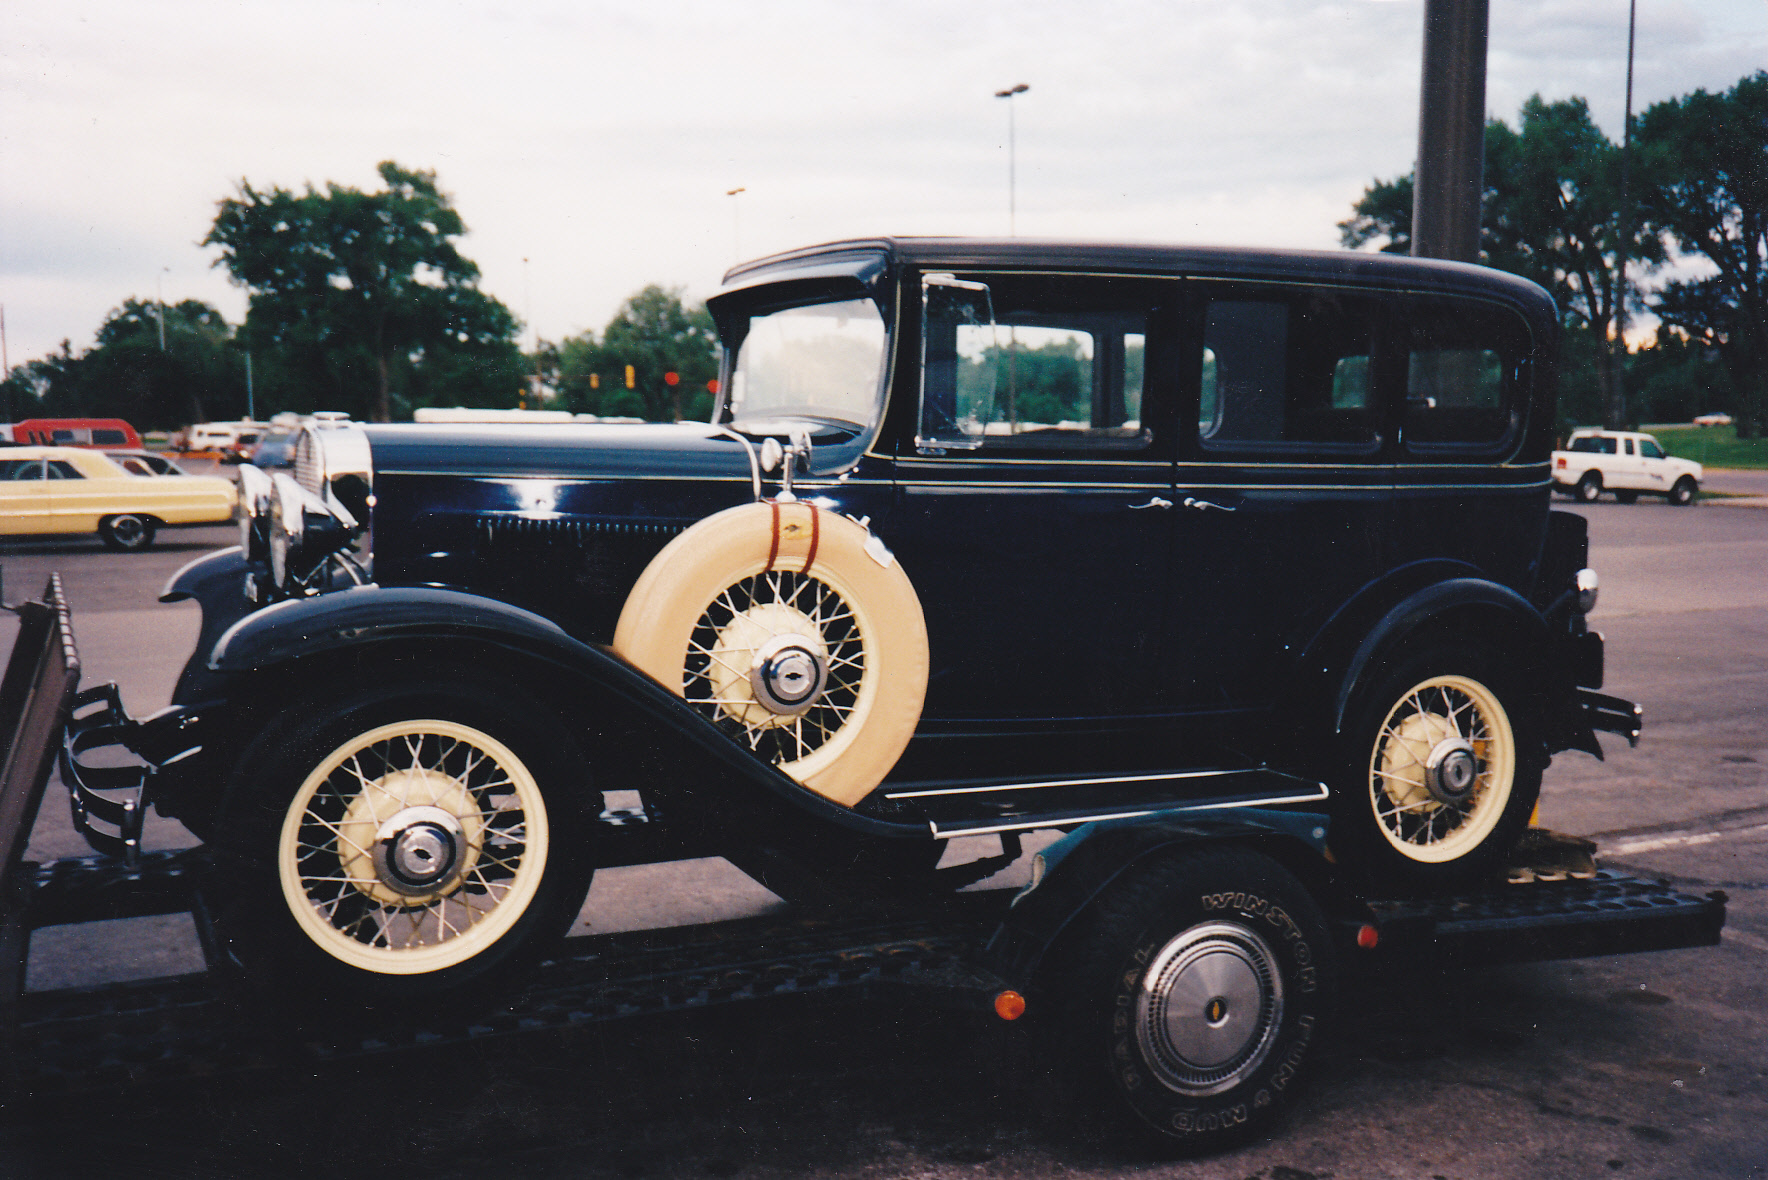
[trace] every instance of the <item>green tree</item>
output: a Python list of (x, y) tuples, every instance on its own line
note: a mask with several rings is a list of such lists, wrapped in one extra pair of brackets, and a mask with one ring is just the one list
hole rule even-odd
[[(709, 417), (713, 398), (708, 386), (718, 373), (718, 346), (716, 330), (705, 305), (684, 306), (679, 289), (667, 289), (652, 283), (626, 301), (598, 339), (590, 332), (565, 339), (559, 346), (560, 370), (559, 386), (570, 409), (607, 416), (641, 416), (651, 421), (704, 420)], [(633, 389), (625, 387), (625, 369), (629, 364), (634, 369)], [(675, 386), (665, 383), (669, 372), (678, 375)]]
[(521, 392), (521, 355), (515, 343), (516, 323), (506, 307), (477, 288), (478, 268), (454, 244), (467, 229), (431, 171), (410, 171), (388, 160), (377, 167), (385, 190), (371, 193), (329, 182), (323, 193), (309, 185), (300, 195), (278, 187), (260, 191), (243, 179), (235, 196), (223, 200), (204, 244), (217, 246), (232, 279), (251, 293), (242, 341), (254, 351), (275, 351), (278, 379), (321, 389), (356, 415), (382, 421), (422, 404), (514, 405)]
[(110, 312), (98, 332), (94, 346), (76, 356), (64, 340), (61, 351), (21, 366), (8, 391), (29, 390), (29, 401), (13, 396), (10, 412), (16, 415), (123, 417), (139, 429), (175, 429), (192, 422), (243, 416), (246, 406), (244, 359), (233, 345), (230, 328), (215, 307), (194, 299), (168, 305), (131, 298)]
[(1757, 437), (1768, 429), (1768, 72), (1757, 72), (1721, 95), (1699, 90), (1687, 96), (1655, 104), (1640, 117), (1636, 133), (1644, 182), (1640, 205), (1643, 217), (1683, 255), (1706, 262), (1711, 272), (1701, 277), (1667, 281), (1650, 303), (1654, 313), (1698, 344), (1716, 350), (1730, 376), (1738, 438)]

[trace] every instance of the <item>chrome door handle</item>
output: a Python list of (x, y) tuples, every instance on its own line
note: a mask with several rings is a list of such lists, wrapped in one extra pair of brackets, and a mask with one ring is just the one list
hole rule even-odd
[(1129, 506), (1131, 510), (1140, 510), (1153, 508), (1166, 509), (1173, 507), (1173, 502), (1162, 497), (1153, 496), (1148, 503)]
[(1183, 499), (1183, 506), (1189, 509), (1202, 511), (1213, 510), (1231, 512), (1238, 510), (1233, 506), (1225, 506), (1209, 501), (1188, 496)]

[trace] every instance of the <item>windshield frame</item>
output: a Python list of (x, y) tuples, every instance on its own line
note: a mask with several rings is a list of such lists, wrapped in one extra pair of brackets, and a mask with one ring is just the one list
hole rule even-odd
[[(880, 429), (894, 362), (896, 316), (890, 300), (857, 284), (806, 292), (800, 284), (782, 284), (782, 289), (747, 291), (739, 308), (723, 308), (719, 392), (712, 419), (714, 424), (730, 426), (744, 433), (780, 434), (782, 423), (796, 422), (869, 440)], [(735, 409), (731, 403), (738, 364), (754, 321), (806, 308), (860, 302), (868, 303), (880, 327), (877, 374), (863, 421), (851, 418), (848, 407), (813, 404)]]

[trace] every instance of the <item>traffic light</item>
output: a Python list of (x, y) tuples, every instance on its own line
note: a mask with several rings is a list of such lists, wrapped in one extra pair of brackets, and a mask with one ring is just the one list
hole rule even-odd
[(630, 364), (625, 366), (624, 374), (625, 378), (625, 387), (629, 390), (635, 389), (635, 367)]
[(592, 372), (589, 376), (589, 385), (592, 390), (599, 390), (599, 374)]

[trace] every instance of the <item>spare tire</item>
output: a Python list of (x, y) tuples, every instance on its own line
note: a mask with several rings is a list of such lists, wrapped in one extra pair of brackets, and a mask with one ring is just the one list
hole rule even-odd
[(671, 541), (648, 565), (629, 594), (614, 635), (614, 649), (749, 748), (810, 789), (839, 804), (852, 806), (868, 795), (894, 766), (918, 724), (928, 677), (928, 647), (923, 613), (911, 582), (889, 552), (860, 524), (802, 502), (769, 501), (732, 508), (698, 522)]

